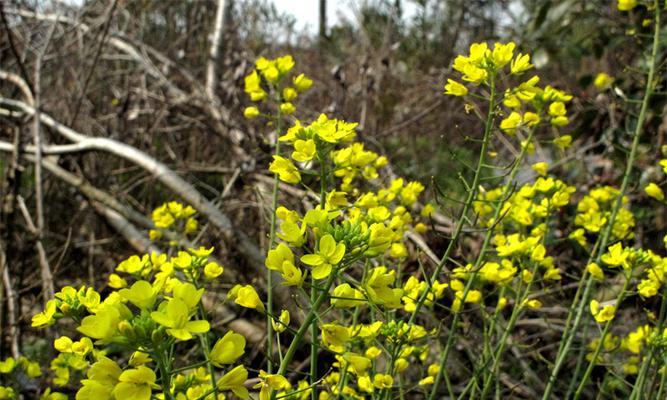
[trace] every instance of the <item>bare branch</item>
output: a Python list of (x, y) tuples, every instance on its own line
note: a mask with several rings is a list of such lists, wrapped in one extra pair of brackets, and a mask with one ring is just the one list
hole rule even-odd
[(219, 77), (218, 67), (222, 54), (224, 34), (224, 27), (226, 4), (226, 0), (217, 0), (217, 8), (213, 30), (210, 37), (210, 41), (209, 58), (207, 63), (206, 76), (206, 92), (209, 99), (215, 103), (218, 103), (217, 96), (215, 92), (218, 82), (218, 75)]

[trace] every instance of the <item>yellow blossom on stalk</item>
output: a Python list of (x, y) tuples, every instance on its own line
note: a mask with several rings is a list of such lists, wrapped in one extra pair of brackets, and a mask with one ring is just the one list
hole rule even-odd
[(264, 99), (268, 94), (261, 88), (261, 79), (257, 71), (254, 71), (245, 77), (245, 92), (250, 95), (252, 101), (260, 101)]
[(312, 80), (307, 77), (302, 73), (297, 76), (293, 78), (293, 83), (296, 89), (299, 93), (302, 93), (308, 90), (312, 86), (313, 82)]
[(504, 119), (500, 122), (500, 128), (506, 133), (511, 135), (515, 133), (517, 128), (519, 127), (522, 121), (522, 117), (519, 113), (512, 111), (509, 116)]
[(337, 286), (333, 291), (333, 295), (331, 299), (331, 303), (333, 307), (340, 308), (349, 308), (358, 306), (362, 304), (365, 300), (363, 293), (357, 289), (353, 288), (347, 283), (342, 284)]
[(387, 374), (375, 374), (373, 378), (373, 384), (376, 388), (381, 389), (390, 389), (393, 385), (394, 381), (392, 376)]
[(627, 337), (623, 341), (622, 345), (629, 351), (635, 354), (639, 354), (643, 346), (650, 335), (651, 329), (649, 325), (644, 325), (639, 327), (634, 331), (629, 333)]
[(235, 303), (243, 307), (247, 308), (256, 309), (260, 311), (264, 311), (264, 306), (260, 298), (255, 289), (252, 285), (239, 285), (241, 284), (235, 286), (229, 291), (228, 296), (229, 299), (233, 299)]
[(108, 341), (118, 334), (118, 325), (122, 318), (119, 310), (116, 306), (110, 305), (103, 305), (98, 309), (96, 314), (87, 316), (82, 320), (80, 325), (77, 329), (79, 332), (91, 338), (103, 341)]
[(350, 339), (350, 333), (348, 328), (339, 325), (335, 323), (321, 325), (322, 342), (326, 347), (335, 352), (341, 352), (345, 349), (345, 345)]
[(645, 193), (651, 197), (659, 201), (664, 201), (665, 199), (664, 193), (660, 187), (654, 183), (649, 183), (644, 189)]
[(81, 380), (82, 386), (76, 394), (76, 400), (81, 400), (112, 399), (112, 392), (117, 385), (122, 371), (118, 364), (112, 360), (102, 356), (89, 368), (86, 374), (88, 379)]
[(614, 81), (614, 78), (609, 75), (605, 73), (598, 73), (595, 78), (594, 81), (594, 86), (599, 90), (605, 90), (609, 88), (610, 88)]
[[(569, 135), (564, 135), (562, 136), (557, 138), (553, 140), (553, 144), (560, 148), (565, 149), (569, 147), (571, 145), (572, 141), (572, 137)], [(552, 118), (552, 122), (553, 124), (553, 120)]]
[(637, 0), (618, 0), (618, 5), (617, 3), (618, 10), (623, 11), (629, 11), (636, 7), (637, 5)]
[(151, 313), (151, 318), (159, 324), (167, 328), (167, 333), (177, 339), (185, 341), (192, 339), (194, 334), (207, 333), (210, 328), (209, 322), (205, 320), (200, 320), (190, 321), (188, 305), (180, 299), (174, 298), (161, 304), (158, 310)]
[(542, 307), (542, 303), (539, 300), (535, 299), (531, 299), (529, 300), (525, 300), (523, 304), (523, 306), (524, 306), (530, 309), (536, 310), (541, 308)]
[(330, 275), (333, 266), (338, 265), (344, 257), (346, 248), (344, 243), (336, 243), (336, 242), (332, 235), (328, 234), (320, 238), (317, 248), (314, 254), (306, 254), (300, 258), (303, 263), (313, 267), (312, 276), (316, 279), (323, 279)]
[(40, 327), (49, 326), (55, 323), (55, 319), (54, 316), (56, 312), (57, 303), (55, 299), (50, 299), (52, 300), (47, 301), (44, 311), (33, 316), (31, 326), (34, 327)]
[(157, 388), (159, 387), (155, 384), (156, 376), (152, 369), (143, 366), (139, 366), (136, 368), (123, 371), (118, 378), (119, 383), (115, 387), (113, 391), (114, 398), (121, 399), (150, 400), (153, 387)]
[(207, 279), (211, 280), (215, 279), (221, 275), (224, 271), (224, 267), (215, 262), (210, 262), (205, 265), (204, 270), (204, 274)]
[(496, 68), (501, 69), (511, 61), (513, 57), (513, 53), (516, 46), (514, 42), (510, 42), (506, 44), (499, 43), (495, 43), (491, 58)]
[(119, 291), (119, 294), (126, 300), (130, 302), (140, 309), (152, 309), (158, 293), (158, 290), (152, 286), (149, 282), (141, 280), (136, 282), (128, 289), (123, 289)]
[(628, 266), (628, 258), (630, 255), (629, 249), (624, 249), (622, 244), (623, 243), (619, 242), (607, 248), (608, 252), (601, 256), (601, 260), (605, 263), (611, 266), (623, 266), (624, 268)]
[(395, 271), (393, 270), (387, 273), (387, 268), (382, 266), (371, 269), (367, 275), (368, 275), (362, 284), (364, 290), (369, 300), (376, 304), (381, 304), (389, 308), (397, 308), (401, 307), (401, 298), (403, 293), (402, 289), (389, 287), (395, 282)]
[(447, 79), (448, 82), (445, 86), (445, 94), (456, 96), (464, 96), (468, 94), (468, 89), (463, 85), (451, 79)]
[(539, 162), (532, 165), (531, 168), (541, 176), (546, 176), (549, 167), (548, 163), (544, 162)]
[(295, 161), (300, 162), (304, 162), (312, 160), (316, 153), (316, 148), (315, 141), (311, 139), (307, 140), (296, 140), (294, 143), (294, 151), (291, 156)]
[(595, 278), (599, 280), (604, 280), (604, 273), (597, 263), (592, 263), (587, 266), (587, 271)]
[(244, 117), (248, 119), (253, 119), (259, 116), (260, 112), (258, 108), (254, 106), (249, 106), (244, 109)]
[(248, 373), (243, 365), (238, 365), (220, 378), (217, 382), (217, 387), (222, 390), (230, 390), (237, 396), (243, 399), (247, 399), (249, 396), (248, 390), (244, 385), (248, 377)]
[(298, 169), (294, 165), (290, 160), (280, 156), (274, 154), (273, 158), (274, 160), (269, 167), (269, 171), (273, 172), (279, 176), (279, 179), (287, 183), (294, 184), (298, 184), (301, 180), (301, 176)]
[(512, 61), (510, 66), (510, 70), (512, 74), (520, 74), (534, 67), (530, 62), (530, 54), (523, 54), (519, 53)]
[(119, 289), (124, 288), (128, 285), (127, 281), (118, 275), (118, 274), (113, 273), (109, 275), (108, 280), (108, 286), (114, 289)]
[(290, 322), (290, 314), (288, 310), (282, 310), (278, 318), (277, 323), (275, 319), (273, 319), (271, 321), (272, 326), (275, 331), (280, 333), (284, 331), (289, 326)]
[(293, 114), (296, 110), (296, 107), (290, 102), (283, 102), (285, 103), (281, 103), (279, 107), (282, 114), (285, 115), (289, 115)]
[(290, 102), (297, 98), (298, 95), (297, 90), (291, 87), (287, 87), (283, 89), (283, 97), (284, 101), (289, 102)]
[(284, 376), (276, 374), (269, 374), (262, 370), (260, 370), (259, 379), (260, 377), (260, 382), (252, 388), (260, 388), (259, 400), (269, 400), (271, 396), (274, 391), (288, 390), (291, 389), (291, 385), (287, 379)]
[(244, 354), (244, 350), (246, 342), (245, 337), (232, 331), (228, 331), (223, 337), (217, 341), (211, 350), (209, 357), (213, 365), (220, 367), (225, 364), (231, 364)]
[(616, 307), (611, 305), (606, 305), (600, 309), (600, 303), (596, 300), (592, 299), (589, 306), (591, 313), (595, 319), (598, 323), (602, 323), (610, 321), (614, 318)]

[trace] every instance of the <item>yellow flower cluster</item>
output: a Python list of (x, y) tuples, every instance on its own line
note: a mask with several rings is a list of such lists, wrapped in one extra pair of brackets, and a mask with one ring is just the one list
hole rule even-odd
[[(276, 100), (280, 114), (285, 115), (289, 115), (295, 112), (296, 108), (292, 102), (297, 99), (299, 94), (309, 90), (313, 82), (302, 73), (292, 78), (292, 86), (287, 85), (284, 78), (288, 75), (295, 65), (294, 59), (289, 54), (272, 60), (262, 57), (256, 60), (255, 68), (249, 75), (245, 77), (245, 91), (252, 102), (260, 102), (266, 99), (270, 92), (275, 94)], [(249, 119), (256, 118), (262, 114), (257, 106), (250, 106), (244, 109), (244, 116)]]
[(185, 206), (179, 202), (173, 201), (161, 205), (153, 211), (152, 218), (155, 228), (149, 231), (149, 236), (151, 240), (157, 240), (161, 239), (166, 231), (182, 232), (186, 235), (196, 232), (198, 228), (198, 224), (195, 218), (196, 210), (189, 205)]
[[(214, 248), (201, 248), (178, 252), (173, 256), (153, 253), (149, 255), (133, 256), (119, 264), (115, 273), (110, 276), (109, 285), (113, 290), (105, 297), (90, 287), (64, 287), (47, 305), (45, 310), (33, 317), (32, 325), (36, 327), (48, 326), (65, 317), (71, 318), (76, 324), (76, 331), (82, 336), (77, 340), (69, 336), (60, 336), (53, 344), (59, 354), (51, 363), (55, 386), (67, 386), (76, 375), (86, 373), (76, 396), (77, 400), (104, 398), (147, 400), (165, 395), (154, 391), (165, 387), (157, 384), (156, 366), (164, 369), (167, 355), (172, 353), (177, 342), (188, 341), (196, 337), (209, 337), (210, 325), (201, 302), (205, 289), (199, 286), (223, 273), (223, 267), (208, 259)], [(243, 365), (231, 369), (216, 382), (209, 371), (198, 369), (187, 375), (177, 375), (173, 381), (169, 398), (185, 399), (207, 395), (214, 391), (231, 391), (240, 396), (249, 397), (244, 384), (248, 374)], [(229, 331), (205, 352), (207, 359), (214, 367), (226, 369), (244, 354), (245, 339), (242, 335)], [(193, 212), (170, 202), (153, 214), (162, 221), (192, 218)], [(254, 289), (248, 292), (232, 289), (230, 296), (235, 296), (237, 304), (247, 307), (257, 295)], [(124, 367), (108, 355), (119, 347), (132, 352)], [(160, 226), (164, 228), (172, 227), (174, 221)], [(126, 281), (132, 278), (132, 285)]]
[[(586, 239), (583, 233), (599, 234), (610, 218), (613, 205), (619, 195), (618, 189), (608, 186), (601, 186), (593, 189), (583, 197), (577, 206), (577, 214), (574, 221), (575, 225), (582, 227), (584, 231), (576, 231), (572, 233), (571, 237), (579, 242), (582, 246), (586, 244)], [(628, 201), (627, 197), (623, 197), (622, 202), (624, 207), (620, 208), (617, 215), (612, 228), (612, 238), (617, 240), (630, 239), (634, 236), (632, 229), (634, 228), (635, 222), (632, 212), (627, 209)]]
[[(320, 398), (331, 399), (341, 395), (357, 399), (363, 399), (375, 392), (393, 387), (396, 379), (418, 362), (425, 363), (429, 355), (428, 347), (424, 344), (436, 332), (430, 332), (421, 326), (394, 321), (383, 323), (379, 321), (371, 324), (352, 325), (348, 327), (335, 323), (321, 325), (322, 342), (326, 348), (335, 354), (334, 371), (325, 378), (326, 392), (321, 393)], [(437, 371), (437, 365), (432, 364), (428, 368), (428, 374), (420, 384), (425, 385), (432, 384), (433, 377)], [(392, 363), (388, 363), (392, 356), (387, 349), (401, 343), (400, 351), (396, 354)]]

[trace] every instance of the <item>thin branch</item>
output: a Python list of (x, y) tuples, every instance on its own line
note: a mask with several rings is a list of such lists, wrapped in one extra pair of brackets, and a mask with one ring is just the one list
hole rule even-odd
[(206, 93), (209, 99), (215, 103), (219, 103), (217, 99), (216, 90), (218, 83), (218, 75), (219, 77), (218, 67), (222, 54), (224, 34), (224, 26), (226, 6), (226, 0), (217, 0), (217, 8), (213, 30), (210, 37), (211, 42), (210, 46), (206, 72)]

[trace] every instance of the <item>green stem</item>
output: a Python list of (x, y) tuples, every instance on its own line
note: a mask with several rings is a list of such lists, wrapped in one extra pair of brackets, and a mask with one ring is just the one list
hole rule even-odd
[[(497, 369), (498, 369), (507, 340), (514, 327), (519, 316), (523, 310), (524, 305), (523, 304), (529, 294), (531, 286), (531, 282), (527, 283), (525, 288), (519, 299), (518, 305), (516, 304), (509, 321), (504, 331), (497, 348), (493, 353), (494, 357), (493, 363), (488, 375), (483, 384), (482, 390), (481, 399), (485, 399), (491, 387), (491, 381), (496, 374)], [(532, 276), (535, 276), (539, 264), (536, 263), (532, 270)]]
[(168, 365), (170, 364), (167, 356), (165, 352), (159, 349), (159, 355), (156, 359), (160, 373), (160, 378), (162, 389), (164, 396), (165, 400), (172, 400), (173, 398), (171, 394), (171, 387), (170, 378), (171, 374), (169, 370)]
[[(631, 394), (630, 399), (640, 398), (640, 395), (644, 393), (644, 386), (646, 379), (648, 370), (649, 370), (654, 358), (658, 343), (651, 343), (649, 353), (642, 363), (642, 367), (639, 373)], [(667, 293), (663, 288), (662, 300), (659, 314), (659, 318), (656, 331), (659, 335), (663, 331), (665, 316), (667, 309)], [(650, 387), (649, 392), (652, 392), (654, 384), (654, 380)], [(659, 370), (659, 365), (655, 367)], [(650, 395), (646, 398), (651, 398)]]
[[(535, 129), (532, 129), (526, 141), (526, 145), (522, 146), (520, 154), (518, 155), (510, 172), (507, 183), (500, 197), (501, 201), (496, 207), (494, 212), (493, 221), (498, 221), (502, 212), (502, 205), (509, 195), (512, 189), (512, 185), (524, 158), (527, 152), (528, 146), (534, 137)], [(454, 342), (455, 335), (454, 333), (460, 317), (460, 312), (456, 312), (453, 317), (448, 338), (440, 360), (440, 370), (435, 379), (433, 387), (429, 396), (429, 400), (434, 400), (436, 397), (436, 393), (450, 352)], [(464, 289), (463, 294), (464, 299), (472, 287), (473, 282), (484, 258), (493, 234), (493, 229), (489, 228), (486, 232), (483, 242), (474, 266)]]
[(306, 332), (314, 321), (317, 313), (317, 311), (327, 297), (329, 291), (335, 279), (337, 271), (332, 271), (325, 284), (323, 289), (312, 306), (303, 323), (296, 333), (280, 365), (278, 372), (279, 375), (284, 375), (298, 348)]
[[(588, 364), (587, 368), (582, 379), (581, 379), (573, 398), (575, 400), (579, 399), (583, 391), (595, 365), (596, 365), (598, 357), (604, 344), (606, 336), (610, 330), (613, 320), (613, 319), (606, 322), (599, 340), (592, 357)], [(631, 271), (628, 271), (626, 277), (623, 287), (616, 300), (615, 306), (618, 311), (625, 297), (631, 278)]]
[[(272, 322), (273, 308), (273, 271), (267, 268), (267, 354), (267, 370), (269, 374), (273, 372), (273, 342), (274, 334)], [(274, 174), (274, 178), (272, 194), (272, 202), (269, 239), (269, 249), (272, 249), (276, 240), (276, 227), (277, 221), (276, 210), (278, 206), (278, 197), (279, 179), (278, 174)], [(282, 129), (282, 114), (279, 106), (276, 117), (276, 128), (275, 155), (280, 155), (280, 143), (279, 139)], [(278, 104), (281, 100), (277, 98)]]
[[(489, 109), (487, 115), (483, 139), (475, 172), (465, 203), (459, 217), (452, 237), (429, 282), (428, 288), (436, 281), (455, 246), (462, 231), (469, 210), (477, 196), (480, 179), (484, 164), (485, 157), (493, 128), (493, 122), (495, 114), (496, 101), (495, 74), (491, 76), (490, 85)], [(428, 296), (430, 290), (425, 290), (420, 296), (412, 313), (409, 320), (409, 324), (414, 323), (415, 319)]]
[[(656, 67), (660, 38), (660, 9), (658, 0), (655, 0), (656, 14), (652, 50), (645, 92), (634, 133), (633, 141), (624, 173), (619, 195), (616, 199), (608, 223), (605, 228), (597, 255), (596, 262), (599, 263), (601, 257), (607, 246), (615, 220), (619, 210), (622, 205), (622, 199), (626, 194), (638, 147), (640, 138), (642, 133), (650, 98), (653, 92), (654, 78)], [(567, 337), (561, 351), (557, 355), (556, 362), (549, 378), (549, 381), (542, 398), (544, 400), (548, 400), (550, 397), (559, 372), (562, 367), (574, 339), (575, 335), (572, 334)], [(589, 296), (592, 285), (592, 279), (589, 278), (584, 291), (571, 332), (576, 332), (579, 327), (584, 308)]]

